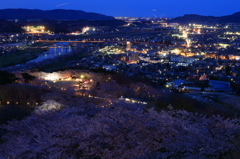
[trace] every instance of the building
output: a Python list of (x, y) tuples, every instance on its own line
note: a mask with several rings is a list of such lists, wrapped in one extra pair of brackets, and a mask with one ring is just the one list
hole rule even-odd
[(232, 89), (230, 87), (230, 82), (222, 81), (213, 80), (209, 80), (209, 86), (211, 87), (212, 91), (232, 91)]
[(127, 40), (126, 47), (126, 51), (129, 51), (131, 49), (132, 45), (132, 43), (128, 41)]
[(140, 60), (139, 55), (137, 52), (128, 52), (127, 55), (127, 61), (132, 62), (136, 62)]

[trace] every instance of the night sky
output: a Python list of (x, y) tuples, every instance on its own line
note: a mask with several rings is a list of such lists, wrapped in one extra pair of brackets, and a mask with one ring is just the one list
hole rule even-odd
[(219, 16), (232, 14), (236, 12), (240, 12), (240, 0), (0, 0), (0, 9), (13, 8), (41, 9), (43, 10), (62, 9), (67, 9), (82, 10), (88, 12), (94, 12), (112, 16), (121, 16), (144, 17), (155, 17), (153, 16), (162, 17), (172, 17), (181, 16), (185, 14), (193, 14), (208, 15)]

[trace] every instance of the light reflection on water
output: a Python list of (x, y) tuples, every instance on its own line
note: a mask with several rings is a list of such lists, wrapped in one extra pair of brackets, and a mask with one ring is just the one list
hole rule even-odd
[(29, 61), (28, 60), (28, 64), (30, 62), (39, 62), (45, 59), (54, 58), (54, 57), (63, 55), (68, 53), (72, 51), (71, 47), (70, 47), (68, 42), (62, 42), (54, 44), (50, 46), (49, 47), (49, 51), (42, 53), (44, 54), (39, 55), (39, 57), (33, 60)]

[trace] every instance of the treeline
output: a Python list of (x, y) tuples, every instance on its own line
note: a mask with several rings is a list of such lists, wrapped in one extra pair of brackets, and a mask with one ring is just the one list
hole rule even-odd
[(0, 104), (3, 105), (18, 105), (23, 106), (28, 105), (32, 105), (34, 106), (41, 101), (40, 97), (42, 94), (42, 89), (39, 87), (27, 84), (27, 83), (31, 83), (35, 78), (34, 76), (30, 75), (27, 73), (22, 73), (21, 76), (22, 76), (25, 83), (26, 84), (17, 84), (19, 79), (13, 74), (6, 71), (0, 71)]
[(72, 32), (81, 31), (83, 27), (87, 27), (85, 26), (92, 27), (115, 27), (126, 24), (125, 23), (125, 22), (121, 20), (83, 20), (67, 21), (63, 21), (45, 20), (42, 20), (38, 21), (32, 21), (30, 22), (26, 21), (22, 21), (21, 23), (26, 26), (28, 25), (33, 26), (37, 26), (42, 25), (46, 27), (46, 30), (48, 30), (55, 33), (68, 33)]
[(18, 23), (12, 21), (8, 21), (6, 20), (0, 19), (0, 33), (21, 33), (25, 31), (22, 29), (22, 25)]
[(15, 105), (22, 105), (20, 106), (30, 105), (34, 106), (41, 101), (40, 97), (42, 93), (41, 94), (41, 89), (37, 87), (26, 84), (14, 84), (12, 85), (1, 85), (0, 88), (0, 101), (1, 103), (6, 105), (7, 104)]
[[(47, 91), (37, 86), (34, 86), (26, 83), (31, 83), (31, 82), (35, 77), (30, 75), (27, 73), (22, 73), (23, 81), (24, 79), (25, 84), (17, 84), (19, 79), (13, 74), (6, 71), (0, 71), (0, 121), (0, 125), (5, 124), (9, 121), (14, 120), (20, 120), (25, 117), (31, 114), (31, 113), (35, 108), (37, 106), (41, 103), (41, 96)], [(1, 137), (1, 133), (0, 131), (0, 135)]]
[(68, 33), (77, 31), (81, 31), (83, 27), (89, 26), (90, 27), (115, 27), (126, 24), (124, 23), (126, 22), (119, 20), (103, 20), (105, 21), (97, 20), (87, 20), (67, 21), (59, 21), (49, 20), (31, 21), (23, 20), (19, 22), (9, 21), (1, 19), (0, 20), (0, 33), (22, 33), (25, 31), (21, 28), (24, 26), (45, 26), (47, 31), (48, 29), (50, 32), (59, 33)]

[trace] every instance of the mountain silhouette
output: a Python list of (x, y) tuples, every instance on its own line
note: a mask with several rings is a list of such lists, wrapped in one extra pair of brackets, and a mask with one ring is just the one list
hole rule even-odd
[(115, 18), (113, 17), (104, 15), (96, 13), (89, 12), (85, 12), (80, 10), (66, 10), (62, 9), (50, 10), (40, 10), (36, 9), (32, 10), (28, 9), (4, 9), (0, 10), (0, 19), (38, 19), (57, 20), (111, 20)]
[(238, 12), (231, 15), (222, 16), (218, 17), (214, 16), (205, 16), (194, 14), (187, 14), (183, 16), (177, 17), (170, 20), (170, 22), (187, 23), (240, 23), (240, 12)]

